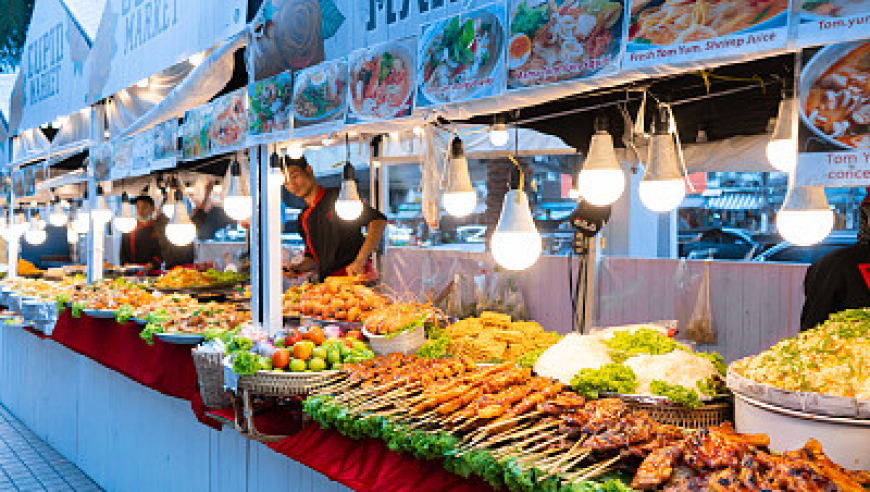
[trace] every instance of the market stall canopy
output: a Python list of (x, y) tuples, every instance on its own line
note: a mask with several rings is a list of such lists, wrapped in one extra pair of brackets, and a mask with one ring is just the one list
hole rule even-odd
[(245, 46), (246, 38), (244, 34), (237, 34), (217, 47), (207, 51), (205, 60), (196, 67), (189, 63), (180, 63), (152, 77), (148, 88), (131, 87), (116, 94), (107, 108), (107, 117), (109, 124), (109, 130), (112, 136), (129, 136), (146, 130), (166, 120), (183, 117), (185, 112), (206, 103), (223, 89), (232, 78), (236, 62), (234, 53)]
[(4, 168), (7, 164), (9, 160), (9, 153), (8, 149), (10, 133), (8, 115), (9, 117), (9, 106), (12, 90), (16, 76), (16, 74), (0, 74), (0, 168)]
[(87, 101), (92, 104), (113, 95), (171, 67), (237, 34), (246, 26), (247, 0), (223, 0), (218, 7), (210, 0), (167, 0), (160, 2), (133, 2), (126, 0), (107, 0), (102, 14), (91, 54), (88, 58), (85, 69)]
[(14, 88), (10, 120), (11, 132), (17, 133), (49, 123), (85, 108), (88, 104), (85, 98), (86, 79), (84, 69), (92, 44), (93, 34), (96, 30), (96, 13), (102, 10), (105, 0), (76, 0), (69, 2), (58, 0), (36, 0), (22, 53), (22, 58), (17, 81)]
[(13, 140), (12, 159), (12, 165), (21, 165), (38, 160), (46, 158), (49, 151), (50, 143), (43, 133), (37, 127), (20, 132)]

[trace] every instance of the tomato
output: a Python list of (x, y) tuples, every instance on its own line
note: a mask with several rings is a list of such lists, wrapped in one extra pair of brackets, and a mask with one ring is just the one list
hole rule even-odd
[(298, 329), (292, 329), (287, 335), (285, 341), (285, 347), (291, 347), (295, 344), (303, 339), (301, 334)]
[(316, 345), (322, 345), (326, 337), (320, 327), (313, 326), (305, 333), (304, 338), (312, 342)]
[(290, 360), (290, 353), (288, 349), (282, 348), (278, 348), (272, 355), (271, 359), (273, 368), (278, 368), (282, 369), (286, 368), (289, 364)]

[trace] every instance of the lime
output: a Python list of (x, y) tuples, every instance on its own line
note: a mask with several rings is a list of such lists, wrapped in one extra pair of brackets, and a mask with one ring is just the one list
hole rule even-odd
[(352, 351), (353, 350), (343, 343), (342, 342), (339, 346), (339, 350), (342, 357), (349, 355)]
[(353, 343), (354, 349), (362, 350), (367, 349), (367, 347), (364, 342), (358, 340), (354, 340)]
[(310, 359), (308, 365), (309, 369), (316, 372), (325, 370), (326, 366), (326, 362), (321, 358), (315, 358)]
[(332, 363), (331, 369), (334, 370), (340, 370), (342, 365), (343, 364), (339, 361)]
[(327, 352), (327, 358), (326, 360), (331, 364), (335, 364), (336, 362), (340, 362), (341, 358), (341, 354), (339, 350), (332, 349)]
[(304, 360), (298, 359), (292, 359), (289, 365), (289, 370), (292, 372), (302, 372), (306, 370), (307, 366)]
[(312, 350), (312, 358), (326, 359), (327, 357), (327, 351), (325, 348), (321, 347), (317, 347)]

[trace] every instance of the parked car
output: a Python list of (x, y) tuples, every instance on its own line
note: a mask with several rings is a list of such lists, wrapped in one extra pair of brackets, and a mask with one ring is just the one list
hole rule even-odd
[(832, 233), (821, 242), (817, 244), (808, 246), (798, 246), (786, 241), (781, 242), (764, 252), (754, 258), (753, 261), (783, 262), (804, 263), (812, 263), (827, 254), (839, 248), (856, 244), (857, 237), (857, 233), (853, 231), (839, 231)]
[(469, 226), (461, 226), (456, 228), (456, 234), (458, 242), (469, 243), (486, 243), (486, 226), (480, 225), (471, 225)]
[(697, 232), (691, 236), (684, 232), (680, 234), (679, 256), (692, 259), (726, 259), (735, 260), (750, 259), (761, 250), (760, 245), (754, 241), (748, 231), (735, 228), (715, 228)]

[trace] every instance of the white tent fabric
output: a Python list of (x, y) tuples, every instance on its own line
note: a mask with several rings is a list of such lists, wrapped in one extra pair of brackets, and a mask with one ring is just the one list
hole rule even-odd
[(152, 78), (153, 82), (149, 89), (141, 92), (138, 88), (122, 91), (107, 111), (112, 136), (129, 136), (146, 130), (166, 120), (182, 117), (187, 110), (192, 109), (205, 103), (226, 86), (232, 76), (234, 65), (234, 52), (246, 45), (246, 35), (242, 32), (212, 50), (201, 64), (193, 69), (189, 63), (182, 63), (162, 74)]
[(10, 74), (0, 74), (0, 118), (2, 118), (5, 124), (8, 125), (10, 116), (10, 107), (13, 89), (17, 75), (17, 73), (12, 73)]
[(95, 39), (96, 33), (106, 0), (60, 0), (61, 4), (65, 7), (75, 21), (84, 32), (91, 43)]
[(49, 150), (49, 142), (41, 131), (37, 128), (23, 131), (13, 139), (13, 165), (19, 165), (45, 158)]

